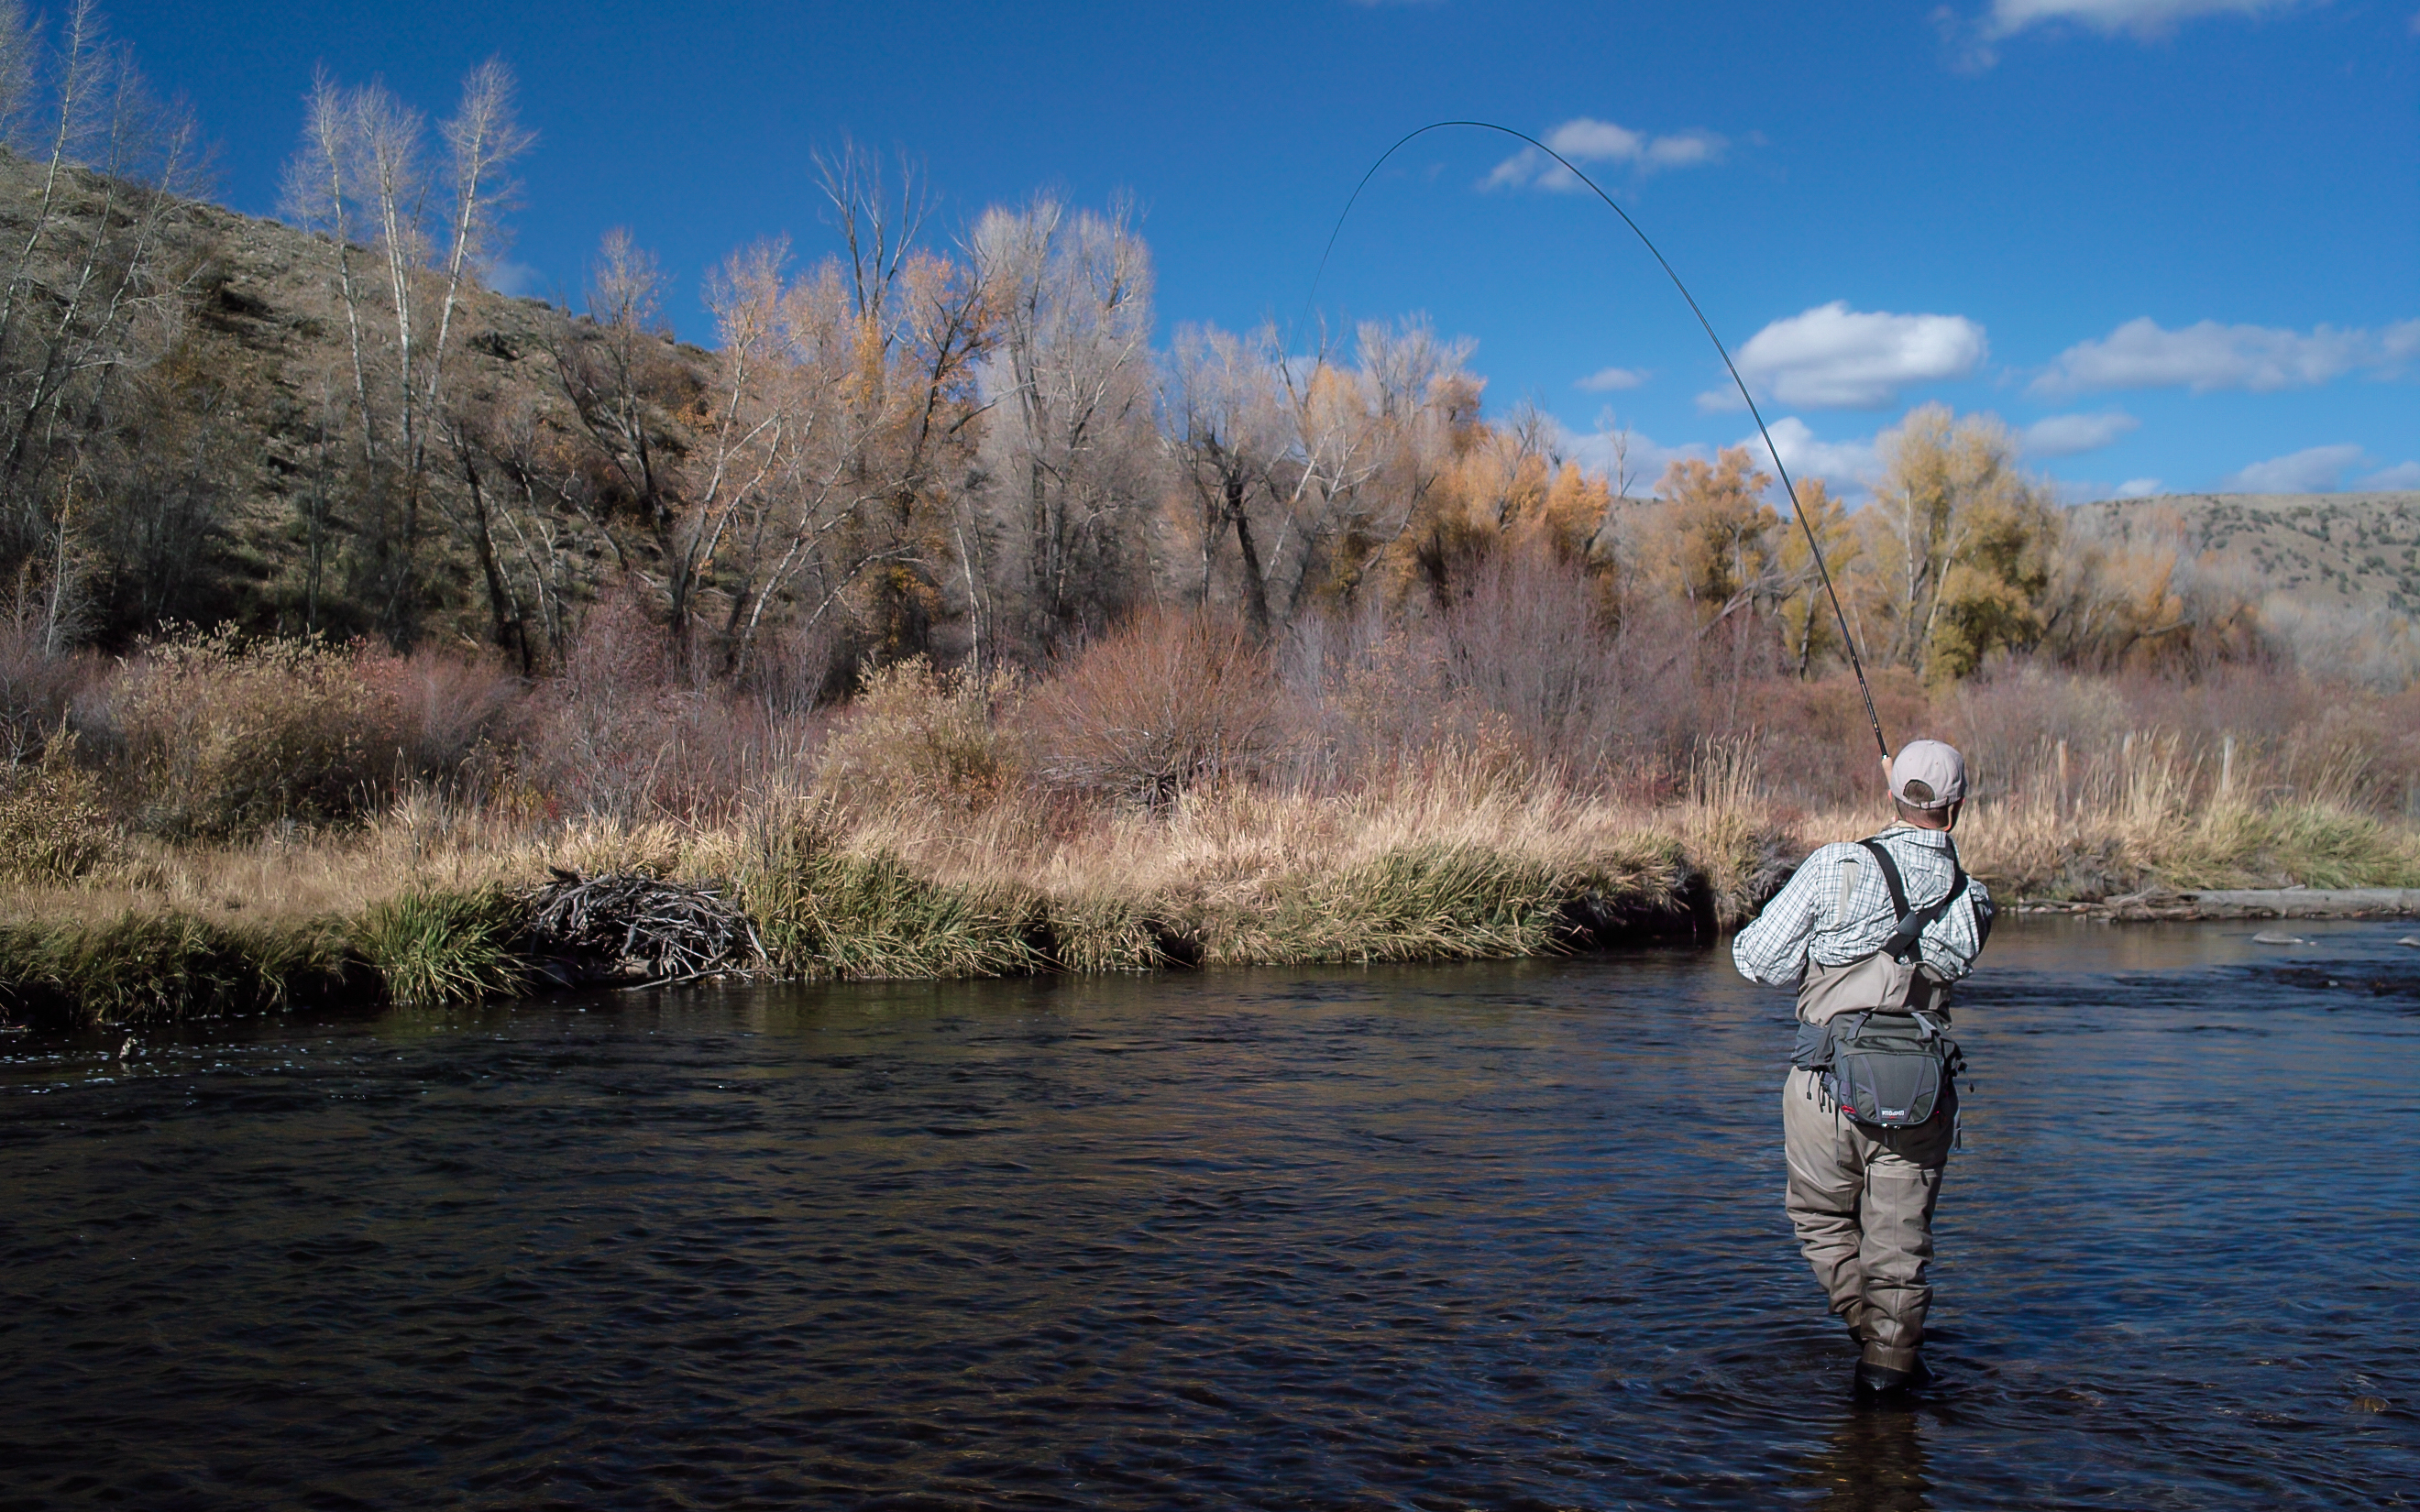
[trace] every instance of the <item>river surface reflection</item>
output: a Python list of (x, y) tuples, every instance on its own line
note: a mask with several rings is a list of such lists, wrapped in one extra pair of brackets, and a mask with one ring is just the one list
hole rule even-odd
[(2298, 925), (2308, 946), (2255, 947), (2250, 926), (2128, 928), (2021, 921), (2005, 926), (1959, 1011), (1977, 1081), (1942, 1203), (1931, 1393), (1911, 1411), (1857, 1410), (1847, 1393), (1853, 1355), (1793, 1251), (1782, 1210), (1777, 1088), (1789, 1041), (1787, 1000), (1739, 981), (1722, 955), (1676, 951), (1451, 968), (718, 991), (500, 1003), (463, 1012), (205, 1026), (139, 1044), (0, 1042), (0, 1506), (1663, 1507), (2400, 1506), (2420, 1504), (2420, 950), (2395, 945), (2408, 924)]

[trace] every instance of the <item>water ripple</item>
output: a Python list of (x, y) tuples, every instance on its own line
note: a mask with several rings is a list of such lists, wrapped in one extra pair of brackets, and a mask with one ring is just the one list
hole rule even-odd
[(140, 1045), (16, 1042), (0, 1058), (0, 1174), (12, 1201), (0, 1242), (0, 1505), (1121, 1507), (2409, 1506), (2420, 1483), (2420, 1303), (2412, 1275), (2420, 969), (2384, 926), (2321, 927), (2288, 959), (2263, 957), (2235, 930), (2123, 932), (2063, 923), (2007, 929), (1960, 1017), (1978, 1079), (1942, 1206), (1934, 1390), (1913, 1411), (1856, 1411), (1846, 1395), (1850, 1353), (1789, 1243), (1774, 1109), (1787, 1006), (1688, 952), (1448, 969), (639, 995), (362, 1020), (203, 1026)]

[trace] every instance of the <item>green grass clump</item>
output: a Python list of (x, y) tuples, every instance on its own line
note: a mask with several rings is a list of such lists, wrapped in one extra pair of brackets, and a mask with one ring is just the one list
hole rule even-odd
[(1048, 919), (1056, 965), (1068, 972), (1147, 971), (1198, 964), (1200, 957), (1198, 910), (1170, 900), (1086, 893), (1049, 900)]
[(1502, 958), (1550, 950), (1557, 942), (1562, 903), (1579, 889), (1579, 878), (1533, 861), (1468, 845), (1415, 845), (1396, 849), (1337, 874), (1282, 887), (1268, 906), (1234, 911), (1208, 922), (1205, 958), (1213, 964), (1378, 963)]
[(525, 907), (504, 890), (492, 888), (475, 892), (411, 890), (373, 907), (361, 922), (359, 936), (362, 951), (383, 979), (388, 995), (397, 1003), (430, 1006), (520, 993), (526, 983), (526, 969), (515, 949), (526, 929)]
[(88, 1026), (282, 1011), (310, 993), (340, 993), (347, 983), (348, 952), (340, 933), (325, 924), (278, 930), (230, 927), (183, 914), (128, 914), (107, 923), (26, 923), (0, 926), (0, 1015), (51, 1026)]
[(2181, 827), (2143, 860), (2169, 887), (2188, 889), (2273, 887), (2288, 880), (2315, 888), (2420, 887), (2420, 859), (2410, 839), (2370, 816), (2325, 803), (2302, 803), (2262, 808), (2232, 803), (2210, 810), (2191, 827)]
[(800, 977), (850, 980), (968, 978), (1023, 974), (1050, 968), (1048, 922), (1039, 896), (1006, 890), (979, 890), (923, 880), (891, 856), (848, 856), (823, 850), (794, 851), (743, 878), (741, 895), (777, 971)]

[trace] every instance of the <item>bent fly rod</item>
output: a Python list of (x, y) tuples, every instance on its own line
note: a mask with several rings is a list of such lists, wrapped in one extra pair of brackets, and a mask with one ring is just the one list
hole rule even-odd
[(1414, 140), (1432, 131), (1453, 128), (1480, 129), (1512, 137), (1552, 159), (1618, 215), (1666, 273), (1714, 346), (1747, 408), (1771, 457), (1794, 517), (1800, 524), (1828, 599), (1838, 620), (1873, 733), (1886, 764), (1891, 756), (1857, 648), (1814, 531), (1797, 499), (1794, 486), (1759, 409), (1724, 344), (1675, 270), (1634, 219), (1594, 180), (1554, 148), (1520, 131), (1487, 121), (1460, 119), (1432, 122), (1405, 134), (1381, 154), (1357, 184), (1327, 239), (1305, 305), (1306, 314), (1345, 222), (1366, 185), (1394, 154)]

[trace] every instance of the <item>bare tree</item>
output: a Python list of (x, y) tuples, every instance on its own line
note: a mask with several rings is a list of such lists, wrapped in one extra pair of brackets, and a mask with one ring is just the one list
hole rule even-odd
[[(608, 471), (649, 531), (660, 537), (671, 530), (674, 505), (667, 455), (661, 440), (670, 425), (669, 410), (692, 385), (669, 354), (669, 331), (660, 318), (661, 272), (655, 255), (636, 247), (626, 228), (606, 232), (588, 286), (586, 320), (550, 335), (549, 344), (560, 385)], [(617, 536), (613, 536), (618, 565), (628, 572), (635, 565)]]
[(1028, 636), (1044, 646), (1083, 621), (1115, 607), (1137, 579), (1125, 557), (1153, 490), (1149, 353), (1151, 271), (1149, 255), (1123, 203), (1105, 215), (1074, 210), (1047, 193), (1017, 211), (995, 208), (980, 219), (970, 242), (978, 275), (990, 291), (999, 325), (996, 346), (982, 371), (983, 400), (993, 409), (984, 442), (991, 530), (1025, 609)]
[(281, 208), (301, 225), (328, 237), (334, 254), (339, 301), (345, 316), (364, 465), (374, 467), (377, 461), (377, 431), (371, 409), (362, 307), (363, 293), (355, 278), (352, 208), (349, 178), (352, 158), (352, 113), (347, 96), (323, 69), (318, 69), (306, 100), (303, 145), (286, 168)]
[(1233, 532), (1241, 562), (1247, 619), (1255, 635), (1265, 639), (1270, 627), (1266, 568), (1253, 529), (1253, 498), (1266, 501), (1276, 471), (1290, 444), (1287, 418), (1280, 402), (1267, 332), (1249, 341), (1213, 327), (1180, 327), (1168, 361), (1160, 396), (1161, 440), (1194, 496), (1198, 506), (1199, 596), (1206, 606), (1212, 594), (1214, 571), (1225, 535)]
[[(395, 541), (385, 543), (382, 592), (390, 633), (408, 637), (417, 609), (421, 516), (431, 486), (431, 441), (462, 434), (444, 413), (446, 360), (466, 278), (503, 244), (499, 216), (517, 187), (504, 171), (535, 140), (515, 118), (512, 75), (492, 58), (467, 75), (459, 106), (441, 129), (450, 157), (442, 223), (430, 203), (440, 192), (428, 162), (426, 118), (379, 83), (347, 90), (319, 73), (306, 100), (304, 141), (287, 170), (285, 207), (303, 224), (327, 235), (334, 248), (338, 298), (345, 311), (365, 460), (374, 487), (382, 453), (391, 455), (401, 502)], [(366, 235), (370, 269), (357, 273), (355, 235)], [(469, 487), (473, 463), (458, 449), (453, 460)], [(367, 316), (374, 293), (383, 307), (376, 323)], [(380, 433), (390, 423), (395, 432), (390, 454)], [(437, 506), (450, 517), (461, 517), (442, 498)]]
[(979, 586), (963, 501), (954, 485), (971, 462), (975, 365), (991, 337), (988, 291), (974, 270), (913, 244), (926, 209), (914, 164), (902, 162), (896, 194), (886, 192), (878, 159), (847, 147), (837, 156), (818, 157), (822, 186), (846, 251), (784, 288), (780, 299), (774, 373), (786, 418), (781, 459), (750, 509), (727, 575), (726, 668), (743, 673), (770, 609), (791, 599), (803, 625), (815, 627), (853, 594), (874, 638), (899, 654), (924, 649), (919, 621), (943, 601), (952, 556), (969, 582), (967, 609), (975, 660), (985, 656), (987, 606)]
[(1357, 331), (1356, 362), (1348, 368), (1322, 352), (1309, 359), (1289, 360), (1273, 327), (1265, 326), (1249, 341), (1205, 328), (1180, 332), (1160, 400), (1163, 443), (1189, 481), (1200, 506), (1202, 590), (1206, 598), (1221, 543), (1231, 530), (1236, 540), (1246, 616), (1263, 637), (1293, 620), (1323, 586), (1346, 598), (1419, 516), (1450, 456), (1450, 429), (1466, 389), (1466, 344), (1442, 342), (1416, 322), (1395, 330), (1370, 323)]
[(444, 280), (435, 337), (427, 365), (425, 406), (433, 413), (441, 404), (443, 365), (457, 306), (466, 275), (476, 265), (499, 255), (506, 243), (499, 215), (511, 205), (519, 187), (504, 171), (534, 145), (535, 134), (520, 126), (514, 107), (515, 80), (501, 59), (491, 58), (475, 68), (465, 80), (460, 105), (441, 129), (451, 153), (453, 200), (445, 249)]
[(41, 187), (0, 297), (0, 566), (40, 563), (52, 612), (44, 642), (58, 649), (78, 628), (70, 606), (89, 601), (80, 578), (96, 559), (86, 537), (115, 505), (89, 441), (137, 401), (125, 380), (174, 346), (178, 324), (182, 281), (170, 268), (163, 242), (195, 164), (194, 130), (182, 107), (157, 103), (124, 51), (105, 40), (95, 8), (85, 2), (71, 8), (55, 50), (40, 49), (20, 8), (0, 8), (0, 114), (26, 120), (37, 80), (48, 83), (47, 115), (37, 150), (43, 160)]
[[(921, 631), (888, 621), (937, 612), (949, 559), (950, 481), (970, 463), (973, 365), (988, 330), (983, 288), (965, 268), (907, 243), (919, 214), (912, 174), (897, 201), (886, 197), (872, 156), (853, 150), (822, 162), (845, 251), (793, 280), (785, 274), (785, 247), (768, 243), (736, 254), (707, 283), (721, 347), (707, 362), (676, 361), (655, 317), (659, 272), (619, 232), (609, 238), (592, 284), (588, 319), (566, 324), (553, 339), (561, 380), (610, 492), (595, 511), (626, 570), (659, 578), (670, 632), (684, 664), (704, 671), (696, 627), (720, 607), (721, 671), (742, 674), (768, 620), (785, 611), (814, 626), (850, 599), (878, 641), (913, 640)], [(644, 530), (630, 533), (614, 522), (634, 516)]]

